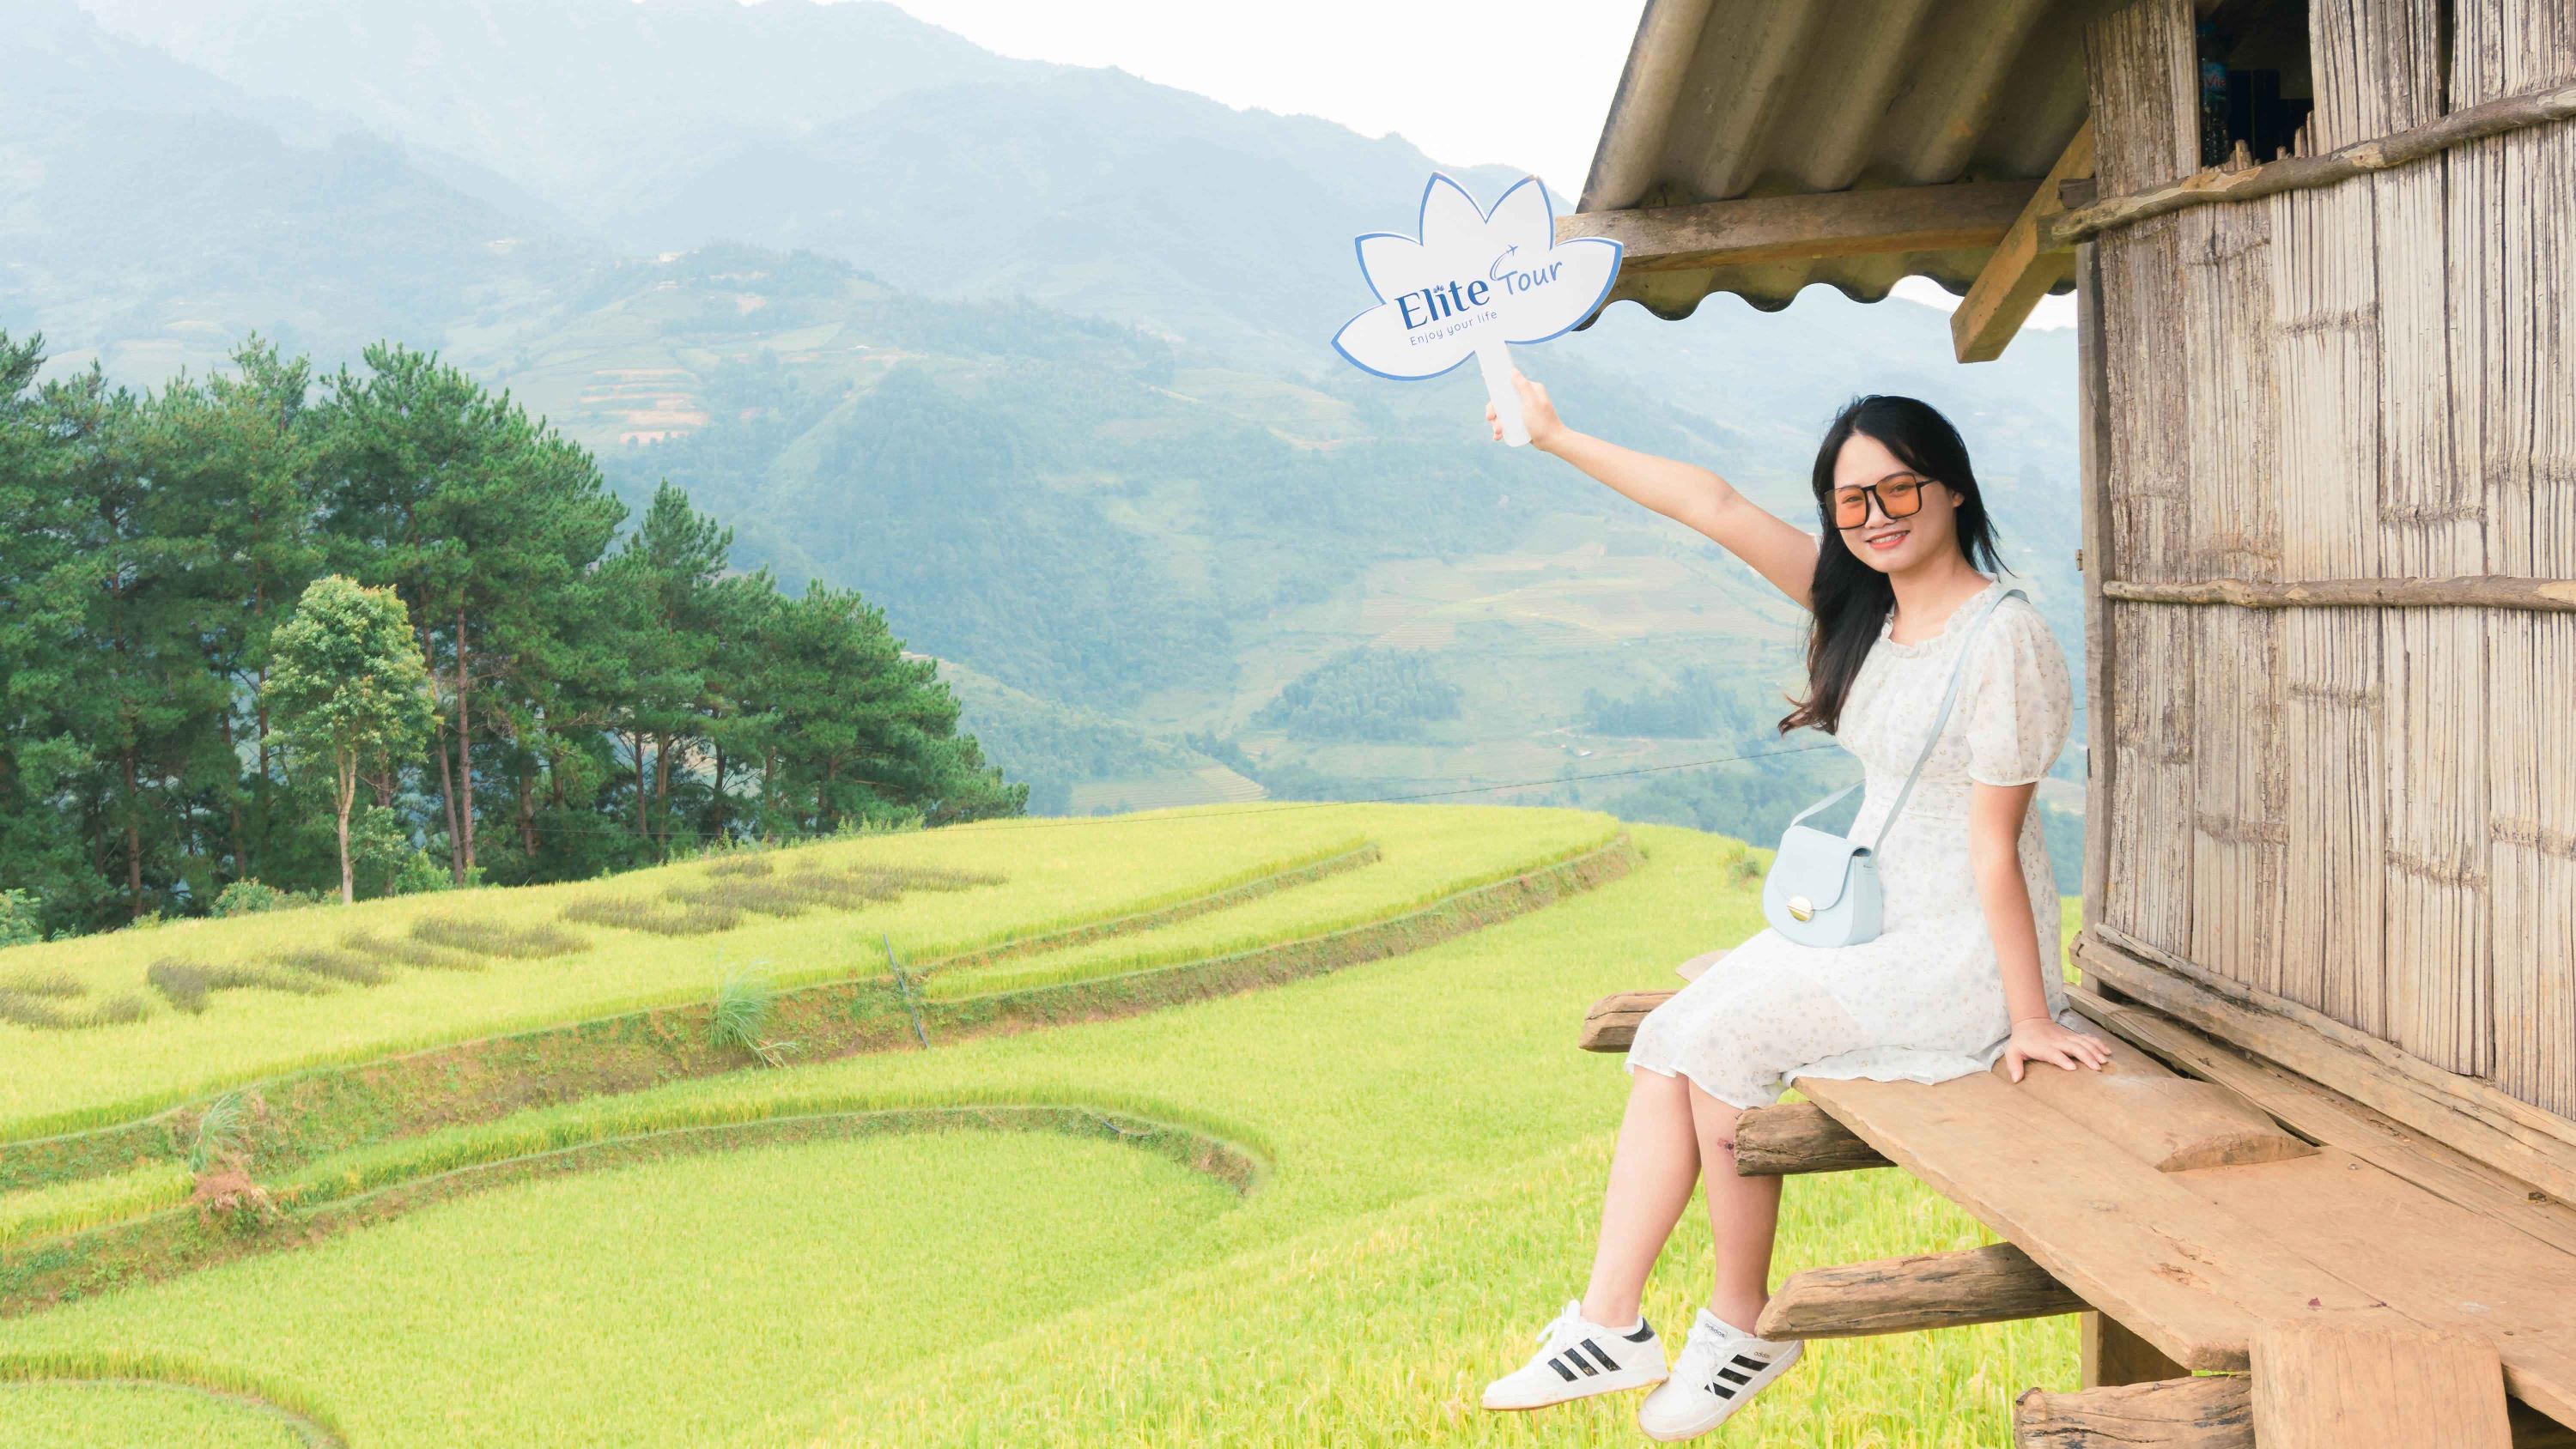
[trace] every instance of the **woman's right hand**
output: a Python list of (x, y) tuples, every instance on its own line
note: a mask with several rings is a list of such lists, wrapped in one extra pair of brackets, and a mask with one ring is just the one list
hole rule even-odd
[[(1511, 373), (1511, 381), (1519, 400), (1523, 423), (1532, 447), (1546, 451), (1567, 431), (1555, 411), (1543, 386), (1530, 380), (1516, 369)], [(1495, 440), (1501, 441), (1503, 432), (1496, 407), (1489, 402), (1485, 413)]]

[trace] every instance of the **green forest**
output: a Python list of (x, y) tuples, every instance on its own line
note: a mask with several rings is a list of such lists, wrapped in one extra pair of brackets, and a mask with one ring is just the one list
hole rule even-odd
[[(353, 785), (346, 852), (357, 895), (589, 877), (723, 844), (1021, 813), (1028, 792), (985, 761), (934, 661), (908, 658), (878, 609), (854, 591), (815, 582), (798, 594), (730, 566), (732, 536), (665, 482), (633, 524), (589, 453), (434, 355), (386, 344), (331, 375), (254, 338), (222, 373), (137, 393), (93, 368), (41, 383), (43, 339), (0, 339), (0, 710), (0, 932), (23, 940), (324, 893), (343, 882), (335, 794)], [(293, 629), (307, 594), (341, 611), (398, 603), (407, 660), (314, 647), (351, 627)], [(416, 691), (420, 708), (382, 709), (332, 757), (331, 709), (372, 691)], [(282, 671), (280, 654), (301, 637), (307, 656)]]

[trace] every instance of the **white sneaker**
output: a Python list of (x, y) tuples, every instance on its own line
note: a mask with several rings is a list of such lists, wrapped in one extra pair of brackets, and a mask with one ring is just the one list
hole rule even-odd
[(1715, 1429), (1760, 1390), (1787, 1370), (1801, 1356), (1802, 1342), (1765, 1340), (1731, 1326), (1703, 1307), (1666, 1382), (1639, 1405), (1638, 1425), (1652, 1439), (1669, 1442), (1691, 1438)]
[(1663, 1347), (1650, 1325), (1641, 1319), (1632, 1329), (1621, 1330), (1583, 1320), (1579, 1300), (1573, 1300), (1538, 1336), (1539, 1350), (1526, 1365), (1486, 1386), (1481, 1405), (1490, 1410), (1527, 1410), (1602, 1393), (1653, 1385), (1667, 1377)]

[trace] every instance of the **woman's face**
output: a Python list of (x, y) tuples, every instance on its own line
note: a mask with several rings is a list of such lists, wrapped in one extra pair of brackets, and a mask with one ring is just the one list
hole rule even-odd
[[(1841, 446), (1834, 470), (1835, 503), (1846, 510), (1836, 516), (1837, 524), (1850, 515), (1847, 501), (1853, 491), (1875, 486), (1875, 492), (1861, 492), (1858, 499), (1866, 514), (1853, 526), (1840, 527), (1841, 537), (1853, 555), (1880, 573), (1897, 574), (1956, 550), (1956, 496), (1951, 489), (1909, 467), (1877, 439), (1856, 431)], [(1901, 514), (1904, 509), (1903, 495), (1908, 484), (1914, 485), (1914, 512), (1890, 518), (1885, 505), (1892, 500)]]

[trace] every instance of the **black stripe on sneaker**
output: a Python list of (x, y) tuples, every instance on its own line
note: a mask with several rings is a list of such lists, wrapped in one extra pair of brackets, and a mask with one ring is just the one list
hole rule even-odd
[(1563, 1379), (1569, 1382), (1576, 1381), (1577, 1375), (1556, 1358), (1548, 1359), (1549, 1366), (1561, 1375)]
[(1768, 1360), (1741, 1354), (1737, 1354), (1732, 1360), (1736, 1365), (1751, 1370), (1758, 1371), (1768, 1366)]
[(1587, 1338), (1580, 1343), (1580, 1348), (1589, 1352), (1601, 1365), (1605, 1370), (1617, 1372), (1619, 1365), (1592, 1340)]
[(1639, 1329), (1634, 1333), (1622, 1335), (1626, 1342), (1643, 1343), (1653, 1338), (1654, 1332), (1649, 1324), (1641, 1318)]
[(1722, 1368), (1717, 1372), (1720, 1378), (1734, 1384), (1742, 1385), (1749, 1382), (1750, 1376), (1731, 1368)]
[(1597, 1376), (1599, 1371), (1577, 1351), (1569, 1347), (1563, 1354), (1563, 1358), (1582, 1371), (1585, 1376)]
[(1709, 1386), (1710, 1391), (1723, 1399), (1731, 1399), (1735, 1391), (1732, 1386), (1721, 1383), (1712, 1382)]

